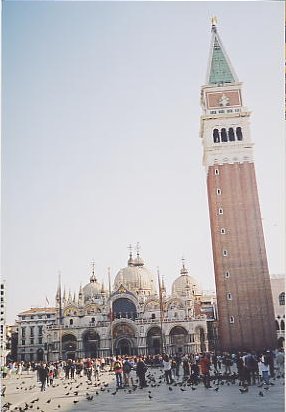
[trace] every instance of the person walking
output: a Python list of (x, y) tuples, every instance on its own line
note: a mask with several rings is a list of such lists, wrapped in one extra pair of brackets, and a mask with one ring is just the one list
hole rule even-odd
[(171, 367), (172, 367), (171, 362), (168, 355), (166, 354), (163, 358), (162, 364), (163, 362), (163, 368), (165, 375), (166, 380), (166, 384), (171, 384), (175, 381), (173, 381)]
[(39, 379), (41, 383), (41, 391), (45, 391), (45, 387), (47, 380), (48, 374), (48, 370), (46, 366), (46, 364), (41, 364), (38, 369), (38, 373)]
[(285, 357), (283, 348), (280, 348), (277, 353), (275, 359), (276, 367), (277, 377), (279, 376), (284, 378), (284, 367)]
[(258, 360), (258, 366), (259, 374), (262, 378), (263, 382), (267, 385), (269, 385), (269, 377), (270, 371), (269, 360), (265, 352)]
[(130, 375), (132, 367), (130, 362), (129, 361), (128, 357), (126, 357), (123, 363), (123, 374), (124, 386), (129, 386)]
[(144, 361), (142, 357), (143, 356), (139, 356), (136, 367), (136, 373), (138, 377), (139, 381), (140, 388), (143, 388), (149, 386), (146, 384), (145, 375), (147, 370), (147, 366)]
[(205, 388), (211, 388), (210, 383), (210, 371), (211, 363), (209, 357), (207, 353), (205, 353), (201, 359), (200, 362), (201, 372), (203, 377), (203, 381)]
[(122, 388), (122, 372), (123, 372), (122, 368), (122, 364), (121, 359), (117, 356), (116, 355), (116, 359), (113, 365), (113, 369), (115, 373), (116, 379), (116, 385), (118, 389), (121, 388)]

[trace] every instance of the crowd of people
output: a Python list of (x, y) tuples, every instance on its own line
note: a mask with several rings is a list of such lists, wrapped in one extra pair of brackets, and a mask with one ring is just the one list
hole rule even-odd
[(45, 391), (46, 387), (53, 384), (55, 379), (73, 379), (79, 376), (85, 376), (89, 380), (99, 381), (100, 372), (113, 371), (117, 389), (133, 386), (136, 379), (140, 388), (148, 386), (146, 382), (146, 373), (148, 369), (157, 367), (161, 368), (165, 382), (169, 386), (181, 377), (183, 381), (188, 382), (192, 385), (198, 385), (201, 381), (206, 388), (211, 388), (211, 381), (223, 377), (235, 377), (238, 381), (240, 386), (254, 385), (260, 382), (270, 385), (269, 379), (276, 377), (284, 378), (284, 351), (282, 348), (275, 351), (265, 351), (261, 353), (249, 352), (239, 353), (218, 353), (214, 352), (191, 354), (132, 356), (120, 356), (96, 358), (90, 358), (52, 362), (10, 362), (1, 368), (2, 377), (8, 380), (12, 373), (20, 375), (37, 371), (37, 379), (41, 384), (41, 391)]

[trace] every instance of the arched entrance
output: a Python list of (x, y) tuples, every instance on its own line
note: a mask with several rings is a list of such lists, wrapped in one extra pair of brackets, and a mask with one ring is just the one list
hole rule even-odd
[(132, 343), (129, 339), (125, 338), (118, 340), (116, 354), (121, 355), (132, 355)]
[(83, 335), (83, 344), (84, 356), (87, 357), (94, 358), (98, 357), (98, 352), (100, 345), (100, 338), (98, 334), (93, 330), (87, 330)]
[(116, 325), (115, 325), (113, 329), (114, 349), (116, 354), (119, 355), (136, 355), (137, 353), (137, 348), (135, 344), (135, 333), (133, 329), (130, 324), (124, 323), (120, 323)]
[(43, 360), (44, 354), (44, 352), (42, 348), (38, 349), (36, 353), (37, 361), (43, 361), (44, 359)]
[(62, 347), (63, 357), (66, 359), (75, 359), (76, 352), (77, 346), (77, 341), (75, 336), (71, 334), (67, 334), (62, 337)]
[(148, 331), (147, 336), (147, 353), (151, 355), (161, 354), (162, 350), (162, 342), (161, 329), (158, 327), (153, 327)]
[(170, 331), (170, 335), (171, 351), (173, 353), (181, 353), (185, 352), (185, 345), (187, 342), (187, 337), (188, 333), (185, 328), (184, 328), (180, 326), (176, 326)]

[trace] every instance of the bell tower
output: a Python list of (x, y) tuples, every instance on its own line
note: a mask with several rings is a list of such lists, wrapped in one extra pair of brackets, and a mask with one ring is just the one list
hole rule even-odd
[(206, 169), (209, 210), (219, 321), (219, 345), (221, 350), (240, 350), (244, 349), (262, 350), (266, 348), (274, 348), (276, 344), (275, 320), (268, 267), (255, 174), (253, 154), (253, 145), (250, 134), (250, 113), (243, 100), (242, 93), (242, 85), (239, 81), (217, 31), (216, 19), (212, 18), (211, 45), (207, 72), (206, 83), (201, 89), (201, 102), (202, 110), (200, 135), (203, 146), (203, 163)]

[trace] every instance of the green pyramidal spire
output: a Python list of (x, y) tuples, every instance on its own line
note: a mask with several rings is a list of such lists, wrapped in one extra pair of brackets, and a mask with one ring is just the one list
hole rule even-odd
[(224, 49), (221, 41), (216, 29), (216, 25), (213, 21), (212, 28), (212, 35), (210, 55), (208, 71), (207, 76), (207, 84), (213, 84), (234, 83), (238, 81), (237, 77), (232, 67), (229, 59)]

